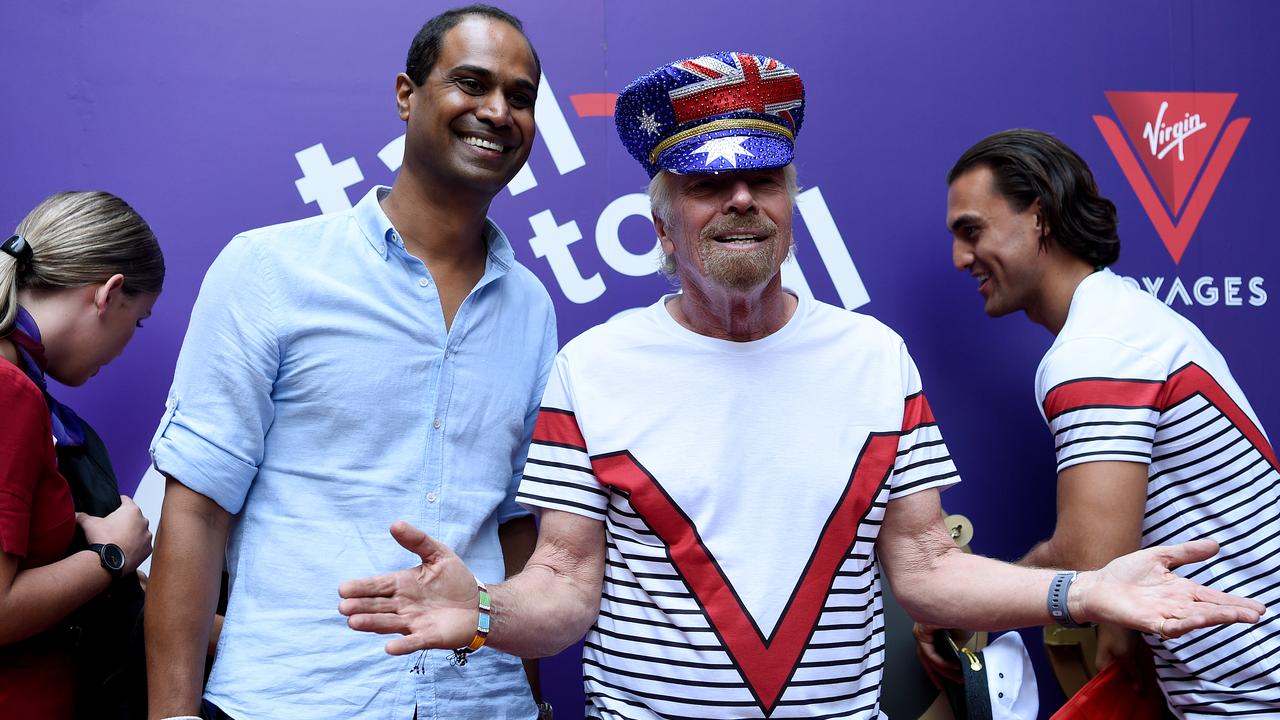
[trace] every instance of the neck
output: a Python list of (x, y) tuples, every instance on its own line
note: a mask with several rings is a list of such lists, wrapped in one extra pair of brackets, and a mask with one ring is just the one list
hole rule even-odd
[(46, 363), (51, 367), (61, 361), (60, 351), (72, 346), (71, 339), (75, 334), (75, 318), (83, 303), (91, 301), (92, 288), (65, 288), (51, 291), (19, 291), (18, 304), (30, 314), (38, 329)]
[(485, 222), (491, 198), (480, 199), (448, 191), (432, 191), (406, 171), (402, 171), (388, 194), (381, 202), (381, 207), (411, 252), (425, 262), (429, 260), (462, 261), (484, 256), (486, 250), (483, 237)]
[(782, 328), (794, 313), (798, 305), (797, 298), (784, 291), (779, 277), (775, 276), (764, 286), (745, 292), (716, 288), (707, 291), (688, 283), (684, 284), (685, 288), (668, 306), (673, 318), (684, 327), (698, 334), (719, 339), (740, 342), (757, 340), (772, 334)]
[(1082, 281), (1094, 272), (1095, 268), (1084, 261), (1064, 253), (1052, 243), (1049, 252), (1060, 255), (1060, 262), (1054, 263), (1043, 279), (1041, 286), (1040, 300), (1034, 308), (1028, 307), (1027, 314), (1030, 319), (1043, 326), (1056, 336), (1060, 333), (1067, 319), (1074, 293)]

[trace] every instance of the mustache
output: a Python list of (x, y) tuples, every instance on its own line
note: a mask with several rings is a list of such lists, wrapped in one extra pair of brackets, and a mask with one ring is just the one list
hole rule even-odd
[(775, 235), (778, 229), (776, 223), (760, 215), (716, 218), (705, 226), (700, 233), (701, 239), (709, 239), (723, 235), (741, 233), (748, 233), (769, 236)]

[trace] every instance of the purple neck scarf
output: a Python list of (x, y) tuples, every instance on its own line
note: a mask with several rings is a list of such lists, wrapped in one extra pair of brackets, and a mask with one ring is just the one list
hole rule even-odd
[(53, 434), (57, 445), (76, 447), (83, 445), (84, 441), (83, 423), (76, 413), (69, 407), (59, 402), (49, 394), (45, 375), (47, 368), (47, 363), (39, 329), (31, 315), (24, 308), (18, 307), (15, 327), (8, 337), (16, 344), (21, 361), (19, 365), (23, 371), (40, 389), (43, 394), (50, 412)]

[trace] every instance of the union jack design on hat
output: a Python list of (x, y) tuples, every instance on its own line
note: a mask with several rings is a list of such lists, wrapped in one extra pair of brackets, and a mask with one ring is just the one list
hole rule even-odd
[(722, 52), (674, 62), (657, 68), (628, 85), (619, 96), (615, 110), (615, 122), (624, 146), (645, 168), (651, 178), (661, 169), (679, 174), (712, 173), (744, 169), (764, 169), (785, 166), (792, 161), (794, 139), (802, 124), (804, 109), (804, 87), (797, 72), (772, 57), (739, 52)]

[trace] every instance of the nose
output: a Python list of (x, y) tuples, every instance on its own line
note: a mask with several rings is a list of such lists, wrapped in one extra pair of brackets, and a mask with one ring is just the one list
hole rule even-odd
[(972, 244), (958, 238), (953, 240), (953, 265), (958, 270), (964, 270), (971, 266), (973, 262)]
[(500, 88), (496, 88), (493, 92), (487, 93), (476, 112), (477, 117), (481, 120), (497, 127), (505, 127), (511, 123), (511, 108), (504, 93)]
[(729, 213), (746, 214), (754, 209), (756, 204), (752, 187), (745, 179), (738, 179), (731, 184), (725, 201), (724, 212)]

